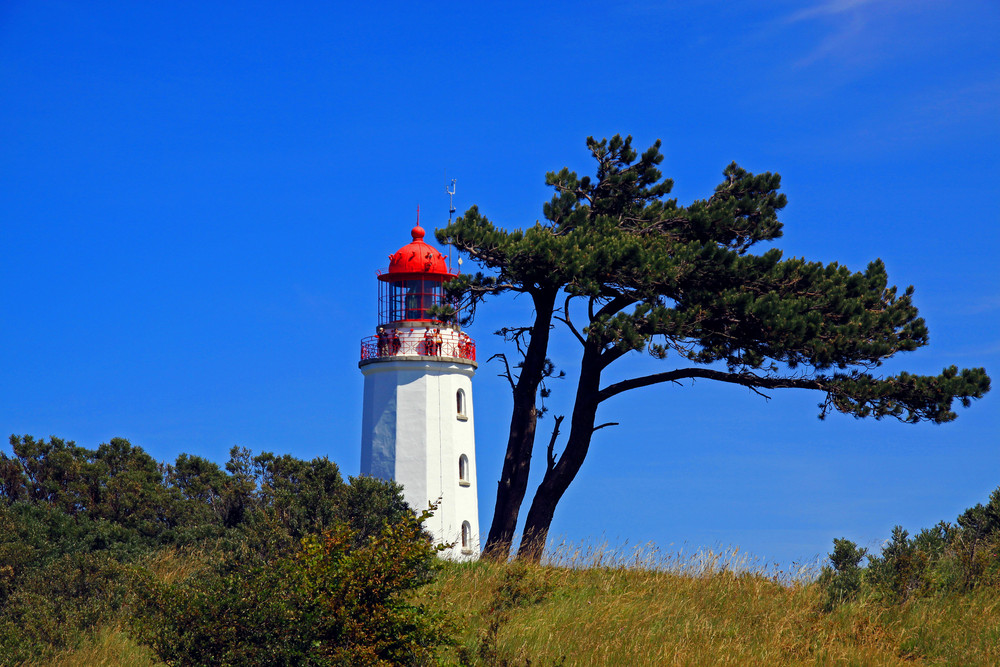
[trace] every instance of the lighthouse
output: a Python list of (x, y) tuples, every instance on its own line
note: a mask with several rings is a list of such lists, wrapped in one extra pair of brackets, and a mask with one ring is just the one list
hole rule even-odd
[(378, 322), (375, 335), (362, 340), (359, 366), (364, 377), (361, 473), (402, 484), (404, 500), (416, 511), (426, 510), (430, 502), (438, 504), (435, 513), (423, 525), (437, 542), (452, 545), (441, 554), (453, 560), (471, 560), (479, 557), (479, 539), (472, 378), (477, 367), (474, 341), (455, 324), (445, 323), (432, 308), (446, 304), (443, 284), (454, 277), (442, 253), (424, 241), (425, 231), (418, 225), (411, 230), (412, 241), (390, 256), (388, 271), (378, 275)]

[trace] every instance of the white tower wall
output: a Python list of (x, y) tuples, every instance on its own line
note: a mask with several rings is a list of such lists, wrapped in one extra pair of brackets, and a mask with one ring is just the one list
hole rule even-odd
[[(479, 537), (472, 385), (475, 363), (465, 360), (402, 355), (363, 361), (360, 367), (365, 378), (361, 473), (402, 484), (404, 498), (417, 512), (426, 509), (429, 503), (438, 503), (438, 510), (424, 525), (438, 542), (455, 544), (442, 555), (455, 560), (476, 559), (479, 554)], [(465, 521), (468, 525), (464, 549), (462, 530)], [(459, 392), (463, 395), (460, 413)]]

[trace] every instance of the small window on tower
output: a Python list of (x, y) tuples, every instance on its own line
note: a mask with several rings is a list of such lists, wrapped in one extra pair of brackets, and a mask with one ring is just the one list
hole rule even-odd
[(459, 459), (459, 480), (460, 486), (466, 487), (470, 486), (469, 463), (467, 456), (463, 453)]
[(472, 544), (471, 525), (466, 520), (462, 525), (461, 538), (461, 549), (463, 554), (473, 554)]
[(457, 414), (457, 418), (460, 420), (467, 420), (468, 418), (466, 412), (466, 397), (463, 389), (459, 389), (456, 394)]

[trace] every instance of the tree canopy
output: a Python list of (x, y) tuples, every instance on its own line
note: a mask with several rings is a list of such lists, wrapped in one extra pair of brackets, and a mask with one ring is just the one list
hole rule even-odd
[[(743, 385), (757, 392), (791, 387), (821, 392), (820, 417), (834, 410), (857, 417), (894, 418), (909, 422), (954, 420), (953, 401), (966, 405), (988, 392), (991, 383), (984, 369), (946, 368), (937, 376), (879, 375), (876, 370), (890, 357), (928, 344), (928, 331), (912, 300), (913, 289), (890, 286), (883, 262), (874, 260), (860, 273), (838, 264), (784, 258), (776, 247), (753, 254), (756, 245), (780, 238), (783, 229), (777, 214), (786, 204), (777, 173), (753, 174), (732, 163), (723, 170), (723, 179), (711, 196), (683, 206), (669, 196), (673, 183), (656, 168), (663, 161), (659, 141), (639, 156), (628, 137), (586, 141), (598, 167), (593, 178), (566, 169), (548, 174), (545, 181), (557, 191), (543, 209), (545, 220), (524, 229), (503, 230), (481, 214), (475, 205), (436, 235), (468, 255), (482, 270), (453, 281), (448, 290), (466, 301), (468, 320), (485, 298), (511, 291), (530, 295), (535, 314), (531, 326), (504, 328), (500, 333), (516, 344), (520, 359), (513, 364), (502, 356), (515, 399), (508, 442), (486, 554), (503, 558), (508, 554), (526, 488), (544, 379), (555, 372), (547, 357), (552, 320), (563, 322), (583, 348), (568, 440), (558, 457), (555, 452), (556, 431), (548, 445), (545, 474), (525, 521), (521, 555), (539, 558), (557, 503), (582, 465), (595, 430), (598, 405), (622, 392), (659, 383), (699, 378)], [(632, 352), (644, 352), (674, 365), (668, 370), (608, 384), (601, 382), (605, 368)]]
[[(145, 451), (118, 437), (92, 450), (55, 437), (10, 436), (11, 455), (0, 449), (0, 664), (49, 663), (53, 652), (68, 647), (105, 625), (126, 626), (168, 664), (209, 665), (423, 664), (430, 661), (435, 646), (451, 641), (442, 616), (409, 599), (408, 591), (429, 581), (438, 567), (437, 550), (420, 524), (429, 514), (418, 516), (406, 505), (399, 485), (363, 476), (344, 481), (336, 464), (322, 457), (309, 461), (234, 447), (224, 468), (201, 457), (181, 454), (173, 465), (156, 463)], [(160, 576), (171, 562), (178, 568), (171, 576)]]

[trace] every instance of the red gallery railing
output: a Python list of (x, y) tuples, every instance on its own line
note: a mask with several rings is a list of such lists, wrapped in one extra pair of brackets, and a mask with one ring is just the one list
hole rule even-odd
[(361, 341), (361, 361), (400, 356), (429, 356), (457, 358), (476, 361), (476, 343), (468, 336), (453, 331), (441, 332), (436, 339), (433, 333), (427, 334), (428, 330), (416, 330), (400, 331), (396, 337), (390, 335), (365, 337)]

